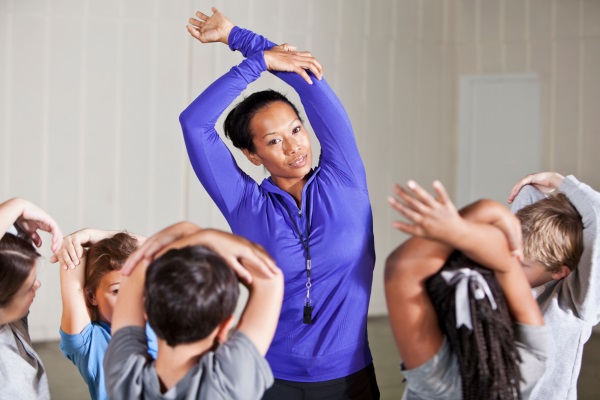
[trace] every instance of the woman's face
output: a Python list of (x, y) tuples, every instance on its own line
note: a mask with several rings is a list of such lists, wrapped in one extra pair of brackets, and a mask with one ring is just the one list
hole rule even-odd
[(25, 281), (13, 297), (9, 304), (2, 308), (2, 319), (1, 323), (7, 323), (14, 322), (25, 316), (28, 312), (35, 296), (35, 294), (41, 285), (40, 281), (37, 278), (37, 270), (36, 265), (34, 265)]
[(275, 183), (281, 187), (302, 179), (309, 173), (312, 167), (312, 151), (309, 133), (304, 127), (292, 107), (284, 102), (278, 101), (270, 104), (257, 112), (251, 122), (251, 129), (254, 134), (255, 153), (251, 153), (244, 149), (244, 153), (254, 165), (263, 165), (268, 170)]
[(112, 316), (120, 286), (122, 277), (120, 271), (112, 271), (103, 275), (96, 290), (94, 298), (92, 302), (93, 305), (97, 306), (101, 321), (103, 321), (110, 324), (112, 320)]

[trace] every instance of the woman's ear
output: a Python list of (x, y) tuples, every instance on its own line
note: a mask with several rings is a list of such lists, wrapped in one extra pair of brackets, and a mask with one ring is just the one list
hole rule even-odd
[(242, 149), (243, 154), (247, 157), (247, 159), (255, 165), (258, 166), (262, 165), (262, 161), (258, 155), (249, 151), (248, 149)]

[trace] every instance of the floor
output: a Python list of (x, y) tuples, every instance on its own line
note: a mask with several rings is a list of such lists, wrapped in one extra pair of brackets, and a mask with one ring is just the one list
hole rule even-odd
[[(392, 337), (387, 318), (383, 317), (370, 318), (368, 323), (371, 350), (373, 354), (375, 367), (382, 400), (400, 399), (404, 388), (399, 370), (399, 360)], [(89, 397), (88, 391), (77, 370), (70, 361), (63, 357), (57, 342), (37, 343), (35, 347), (44, 362), (48, 371), (51, 391), (54, 399), (65, 400), (85, 399)], [(579, 379), (578, 390), (580, 400), (596, 399), (600, 398), (600, 350), (600, 334), (594, 334), (586, 345), (581, 374)]]

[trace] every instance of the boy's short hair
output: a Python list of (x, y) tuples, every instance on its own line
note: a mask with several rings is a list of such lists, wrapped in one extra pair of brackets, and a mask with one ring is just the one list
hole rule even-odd
[(170, 250), (150, 264), (146, 272), (145, 291), (145, 309), (149, 323), (159, 338), (165, 340), (169, 346), (190, 343), (206, 338), (214, 329), (234, 312), (239, 294), (238, 278), (222, 257), (204, 246), (191, 246), (183, 248)]
[(526, 258), (543, 263), (550, 272), (558, 272), (561, 266), (566, 265), (572, 272), (577, 266), (583, 251), (583, 225), (581, 216), (563, 193), (559, 193), (520, 209), (516, 214), (521, 223), (523, 235), (523, 251)]

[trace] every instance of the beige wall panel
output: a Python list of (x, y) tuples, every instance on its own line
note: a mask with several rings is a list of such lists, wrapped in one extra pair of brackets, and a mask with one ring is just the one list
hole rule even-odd
[[(341, 13), (339, 16), (340, 31), (343, 36), (350, 34), (361, 36), (365, 34), (365, 25), (367, 21), (365, 14), (366, 9), (364, 0), (341, 0), (339, 11)], [(299, 4), (302, 2), (294, 2)]]
[(56, 17), (51, 20), (50, 31), (50, 51), (48, 77), (48, 162), (47, 185), (48, 189), (47, 202), (47, 210), (59, 219), (63, 233), (67, 234), (80, 228), (79, 224), (84, 222), (78, 220), (78, 202), (79, 170), (84, 167), (79, 156), (81, 112), (80, 94), (81, 86), (81, 38), (82, 24), (78, 19), (71, 17)]
[(465, 42), (457, 44), (456, 49), (457, 53), (456, 68), (457, 79), (460, 75), (464, 74), (468, 74), (470, 75), (474, 74), (481, 73), (478, 67), (478, 61), (480, 50), (479, 46), (473, 43), (469, 42)]
[(481, 67), (480, 73), (488, 74), (499, 73), (505, 73), (505, 58), (504, 53), (505, 49), (504, 45), (498, 42), (494, 43), (485, 43), (480, 47), (479, 60)]
[(440, 171), (448, 167), (441, 165), (440, 155), (447, 150), (443, 148), (443, 142), (439, 139), (443, 134), (443, 128), (441, 123), (443, 88), (442, 84), (443, 70), (444, 66), (442, 62), (442, 45), (432, 45), (421, 46), (421, 57), (418, 88), (419, 92), (416, 112), (418, 117), (414, 150), (416, 155), (415, 166), (416, 170), (415, 177), (425, 185), (429, 185), (433, 180), (438, 178)]
[(553, 123), (553, 113), (552, 104), (555, 88), (553, 85), (553, 44), (548, 40), (532, 41), (529, 47), (531, 56), (531, 70), (540, 76), (541, 86), (541, 105), (542, 127), (542, 140), (543, 144), (542, 159), (542, 165), (546, 166), (551, 169), (551, 139), (550, 134)]
[(393, 107), (389, 117), (390, 123), (388, 155), (388, 159), (393, 163), (390, 167), (391, 182), (399, 181), (404, 182), (415, 174), (415, 164), (416, 156), (413, 150), (415, 145), (417, 105), (415, 101), (416, 91), (416, 68), (415, 57), (418, 45), (413, 41), (399, 41), (396, 45), (392, 91), (393, 95)]
[(85, 29), (86, 43), (86, 56), (84, 60), (85, 84), (86, 89), (84, 103), (85, 124), (83, 128), (84, 144), (83, 154), (85, 158), (84, 178), (83, 187), (79, 187), (83, 194), (83, 219), (88, 226), (103, 228), (116, 228), (118, 213), (116, 209), (116, 188), (113, 182), (117, 160), (117, 125), (116, 114), (118, 66), (117, 57), (118, 23), (95, 19), (89, 21)]
[(11, 86), (10, 67), (10, 52), (12, 29), (12, 13), (10, 17), (6, 10), (7, 6), (7, 2), (0, 2), (0, 156), (3, 160), (0, 160), (0, 199), (5, 199), (9, 197), (8, 187), (9, 169), (9, 159), (10, 151), (9, 147), (10, 139), (10, 122), (9, 118), (11, 106), (11, 94), (9, 90)]
[(578, 123), (579, 115), (578, 107), (580, 107), (579, 98), (579, 51), (578, 40), (556, 40), (556, 74), (557, 78), (554, 83), (556, 88), (555, 105), (552, 111), (554, 126), (552, 130), (554, 147), (554, 169), (565, 174), (577, 174), (578, 170), (579, 146), (579, 127)]
[[(130, 22), (131, 21), (150, 22), (158, 5), (158, 0), (120, 0), (119, 11), (120, 16), (126, 21)], [(170, 2), (174, 5), (178, 3), (183, 4), (183, 0), (178, 2)], [(185, 25), (186, 20), (182, 21), (182, 25)], [(151, 31), (145, 31), (147, 36)], [(161, 20), (165, 17), (161, 15)], [(147, 40), (149, 39), (148, 35)]]
[(600, 36), (600, 23), (597, 21), (600, 21), (600, 1), (596, 0), (583, 0), (583, 32), (584, 36)]
[[(179, 121), (179, 115), (187, 105), (187, 94), (185, 68), (187, 57), (186, 53), (188, 36), (175, 28), (181, 24), (171, 23), (157, 25), (156, 63), (157, 61), (155, 80), (149, 84), (154, 85), (153, 103), (151, 110), (151, 124), (154, 128), (154, 139), (148, 161), (149, 175), (151, 179), (150, 194), (151, 198), (148, 228), (149, 233), (157, 230), (178, 220), (184, 219), (185, 167), (188, 163)], [(168, 63), (163, 63), (159, 60), (172, 60)]]
[(120, 74), (119, 102), (117, 139), (119, 147), (115, 175), (115, 182), (118, 192), (116, 201), (119, 212), (118, 227), (124, 227), (134, 232), (145, 232), (148, 228), (147, 220), (150, 213), (149, 206), (150, 199), (149, 182), (156, 178), (149, 175), (147, 158), (150, 153), (151, 144), (155, 139), (155, 126), (151, 124), (153, 111), (151, 102), (154, 96), (155, 66), (156, 60), (153, 56), (152, 42), (146, 39), (152, 35), (154, 26), (146, 18), (133, 20), (122, 25), (122, 48)]
[(583, 127), (582, 132), (582, 145), (581, 174), (580, 179), (589, 184), (596, 189), (600, 189), (600, 159), (599, 155), (600, 147), (600, 74), (597, 73), (600, 71), (600, 38), (586, 40), (584, 43), (584, 79), (583, 83), (584, 90), (582, 96), (583, 101), (582, 118)]
[(579, 36), (580, 24), (580, 8), (581, 0), (553, 0), (555, 3), (555, 32), (556, 38), (575, 38)]
[(503, 38), (507, 42), (521, 41), (525, 40), (526, 30), (526, 11), (527, 1), (521, 0), (502, 0), (504, 5), (504, 17), (502, 21)]
[(396, 3), (395, 8), (395, 13), (391, 14), (394, 19), (394, 31), (396, 37), (402, 40), (416, 40), (418, 36), (419, 32), (418, 26), (420, 13), (419, 10), (420, 1), (408, 0), (401, 0)]
[(458, 43), (473, 42), (476, 38), (478, 33), (477, 21), (478, 17), (477, 12), (477, 4), (479, 0), (459, 0), (456, 17), (457, 21), (456, 28), (456, 39)]
[(505, 63), (505, 71), (508, 73), (512, 73), (531, 72), (527, 65), (527, 58), (528, 48), (526, 43), (522, 42), (515, 43), (509, 42), (504, 45)]
[[(330, 0), (326, 1), (313, 1), (309, 7), (316, 8), (310, 18), (310, 26), (308, 31), (304, 31), (304, 34), (308, 33), (311, 35), (317, 36), (321, 35), (330, 39), (334, 38), (338, 31), (338, 14), (340, 6), (340, 2), (336, 0)], [(296, 13), (301, 13), (301, 11), (296, 8), (301, 7), (305, 9), (310, 5), (306, 2), (286, 2), (286, 6), (284, 9), (285, 15), (290, 16), (288, 17), (294, 16), (294, 21)], [(293, 29), (294, 33), (302, 34), (302, 32)], [(287, 27), (281, 27), (287, 32), (288, 31)], [(288, 21), (285, 17), (281, 20)], [(291, 4), (293, 8), (289, 10)]]
[(9, 131), (11, 136), (10, 151), (10, 163), (9, 190), (10, 196), (22, 196), (40, 203), (43, 199), (43, 184), (45, 141), (47, 131), (44, 126), (44, 95), (45, 97), (44, 61), (40, 62), (40, 56), (45, 57), (44, 42), (38, 39), (45, 36), (45, 20), (40, 17), (15, 12), (13, 19), (12, 42), (12, 54), (8, 55), (13, 63), (20, 67), (11, 69), (11, 96), (9, 100), (11, 104), (11, 111)]
[(536, 39), (549, 40), (552, 34), (552, 30), (553, 18), (552, 20), (553, 12), (552, 8), (555, 0), (527, 0), (529, 3), (529, 31), (531, 39)]
[(444, 5), (445, 3), (438, 0), (426, 0), (423, 2), (422, 15), (422, 20), (421, 39), (426, 42), (433, 42), (437, 43), (442, 41), (444, 38)]
[(500, 28), (501, 4), (501, 0), (479, 0), (479, 12), (478, 16), (479, 34), (479, 40), (484, 43), (493, 42), (497, 42), (501, 40), (500, 35)]
[(89, 11), (88, 14), (90, 18), (95, 19), (113, 19), (117, 18), (121, 16), (124, 0), (105, 0), (101, 1), (87, 0), (87, 7)]
[(83, 15), (86, 4), (86, 0), (52, 0), (48, 1), (50, 8), (50, 13), (52, 16), (75, 17), (80, 17)]
[(46, 12), (48, 2), (45, 0), (29, 0), (25, 1), (21, 0), (12, 0), (9, 5), (16, 14), (24, 14), (40, 16)]

